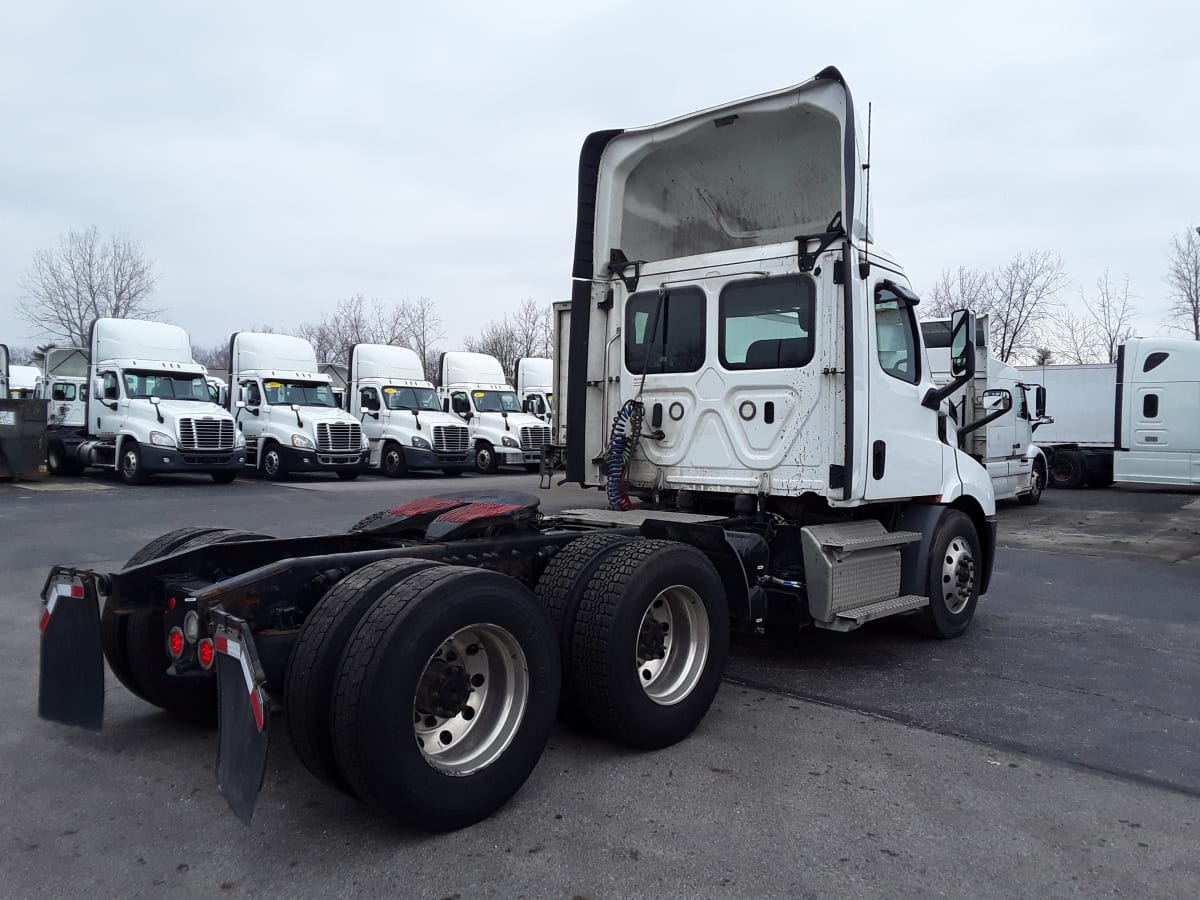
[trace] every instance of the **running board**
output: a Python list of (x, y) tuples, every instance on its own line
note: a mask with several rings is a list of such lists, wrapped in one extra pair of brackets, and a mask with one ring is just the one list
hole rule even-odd
[(830, 630), (846, 632), (857, 628), (869, 621), (913, 611), (927, 606), (930, 602), (929, 598), (915, 595), (906, 595), (841, 612), (830, 622), (814, 621), (816, 627)]

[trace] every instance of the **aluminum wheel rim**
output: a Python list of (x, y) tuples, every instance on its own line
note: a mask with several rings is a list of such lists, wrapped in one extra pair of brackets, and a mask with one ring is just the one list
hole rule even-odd
[(122, 470), (126, 477), (131, 477), (136, 474), (138, 463), (136, 452), (132, 450), (127, 450), (122, 455)]
[(945, 552), (942, 569), (942, 586), (943, 596), (946, 607), (951, 614), (960, 614), (970, 601), (973, 591), (975, 576), (975, 563), (969, 543), (960, 535), (952, 539)]
[(477, 452), (477, 462), (478, 468), (485, 470), (491, 466), (491, 452), (485, 449), (483, 449)]
[[(496, 625), (479, 623), (460, 629), (446, 639), (428, 660), (419, 680), (412, 707), (415, 741), (426, 762), (438, 771), (454, 776), (464, 776), (483, 769), (499, 758), (513, 740), (523, 719), (528, 701), (529, 681), (527, 660), (520, 643), (506, 630)], [(468, 683), (467, 694), (459, 709), (438, 709), (430, 698), (436, 694), (456, 706), (460, 678)], [(462, 668), (461, 676), (450, 670)]]
[(646, 695), (657, 704), (666, 706), (680, 703), (693, 691), (704, 672), (710, 641), (710, 625), (707, 611), (699, 595), (688, 586), (674, 585), (663, 590), (652, 600), (643, 616), (635, 644), (636, 677)]
[(390, 474), (399, 472), (401, 459), (399, 451), (392, 449), (385, 453), (384, 466), (385, 470)]
[(279, 464), (280, 460), (277, 451), (271, 450), (266, 453), (264, 457), (263, 464), (264, 471), (269, 475), (273, 475), (277, 473), (279, 469)]

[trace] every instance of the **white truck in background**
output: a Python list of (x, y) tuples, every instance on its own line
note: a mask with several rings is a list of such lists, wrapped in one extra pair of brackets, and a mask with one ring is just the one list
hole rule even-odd
[(0, 343), (0, 398), (7, 398), (9, 387), (9, 351), (7, 345)]
[(341, 480), (354, 480), (366, 466), (370, 451), (359, 421), (337, 405), (330, 376), (320, 372), (312, 344), (300, 337), (273, 333), (236, 332), (230, 339), (229, 405), (246, 440), (246, 465), (259, 471), (272, 480), (281, 480), (296, 472), (334, 471)]
[(85, 424), (88, 360), (86, 349), (74, 347), (53, 347), (46, 350), (39, 359), (39, 371), (35, 393), (35, 398), (47, 400), (47, 421), (49, 428), (81, 426)]
[(1022, 380), (1044, 386), (1050, 397), (1049, 410), (1054, 420), (1037, 431), (1038, 444), (1049, 456), (1050, 483), (1057, 487), (1107, 486), (1111, 483), (1188, 486), (1200, 485), (1200, 341), (1156, 337), (1132, 338), (1119, 348), (1116, 364), (1019, 366)]
[(328, 375), (330, 379), (335, 399), (339, 408), (349, 410), (347, 399), (349, 372), (348, 366), (335, 363), (323, 363), (319, 365), (318, 371), (323, 374)]
[(469, 425), (476, 471), (486, 474), (495, 473), (500, 465), (519, 465), (532, 472), (539, 471), (543, 445), (550, 444), (550, 428), (544, 421), (521, 411), (521, 405), (498, 360), (490, 355), (463, 351), (443, 352), (439, 361), (438, 393), (445, 411), (453, 413)]
[(188, 332), (175, 325), (147, 321), (100, 318), (92, 324), (89, 341), (84, 423), (75, 428), (57, 427), (47, 432), (47, 465), (53, 475), (75, 475), (87, 467), (116, 470), (126, 484), (142, 484), (154, 473), (207, 473), (218, 483), (231, 483), (245, 464), (245, 444), (228, 412), (211, 402), (204, 367), (193, 360)]
[(359, 420), (370, 444), (370, 466), (390, 477), (399, 477), (418, 470), (440, 470), (448, 476), (457, 476), (475, 467), (469, 427), (458, 416), (443, 411), (434, 387), (426, 378), (420, 357), (409, 348), (377, 344), (354, 344), (350, 351), (349, 379), (347, 389), (348, 411)]
[(538, 418), (544, 422), (550, 423), (552, 419), (554, 394), (552, 383), (553, 375), (553, 359), (527, 357), (518, 359), (515, 365), (513, 381), (523, 411)]
[[(1048, 421), (1045, 416), (1046, 391), (1043, 387), (1023, 383), (1017, 369), (990, 355), (988, 316), (982, 316), (977, 319), (975, 376), (949, 398), (954, 408), (960, 447), (983, 465), (991, 478), (996, 499), (1015, 499), (1026, 505), (1038, 504), (1047, 483), (1048, 464), (1045, 454), (1034, 442), (1034, 432)], [(949, 319), (929, 319), (920, 323), (933, 379), (939, 386), (952, 381), (950, 351), (951, 323)]]
[(9, 365), (7, 396), (11, 399), (34, 399), (36, 394), (36, 388), (39, 371), (36, 367), (25, 365)]

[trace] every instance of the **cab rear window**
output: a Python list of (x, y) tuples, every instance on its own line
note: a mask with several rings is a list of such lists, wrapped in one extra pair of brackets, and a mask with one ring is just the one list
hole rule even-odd
[(625, 314), (625, 364), (628, 371), (634, 374), (684, 373), (698, 371), (705, 361), (706, 311), (705, 294), (698, 288), (682, 288), (662, 292), (654, 291), (635, 293), (627, 300)]
[(720, 299), (720, 353), (722, 365), (727, 369), (765, 369), (802, 367), (813, 359), (814, 289), (811, 279), (801, 277), (778, 278), (729, 283), (722, 291)]

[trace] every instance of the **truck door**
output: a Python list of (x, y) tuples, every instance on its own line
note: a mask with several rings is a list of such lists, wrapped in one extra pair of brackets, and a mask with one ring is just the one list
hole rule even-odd
[[(367, 437), (371, 447), (373, 460), (383, 433), (384, 423), (379, 391), (373, 386), (367, 386), (360, 389), (355, 396), (355, 402), (358, 408), (352, 411), (360, 418), (363, 432)], [(393, 387), (384, 390), (394, 391)]]
[(129, 399), (122, 399), (120, 380), (115, 370), (106, 370), (98, 373), (97, 395), (99, 402), (93, 407), (96, 421), (88, 423), (98, 438), (109, 439), (114, 437), (118, 428), (118, 422), (122, 415), (121, 402), (128, 408)]
[(874, 282), (870, 297), (869, 358), (861, 362), (860, 369), (866, 371), (868, 385), (866, 467), (865, 499), (880, 500), (940, 494), (943, 485), (942, 464), (944, 444), (938, 436), (937, 411), (922, 406), (921, 401), (933, 382), (925, 371), (915, 312), (904, 296), (908, 287), (887, 279), (885, 270), (877, 269), (881, 274)]

